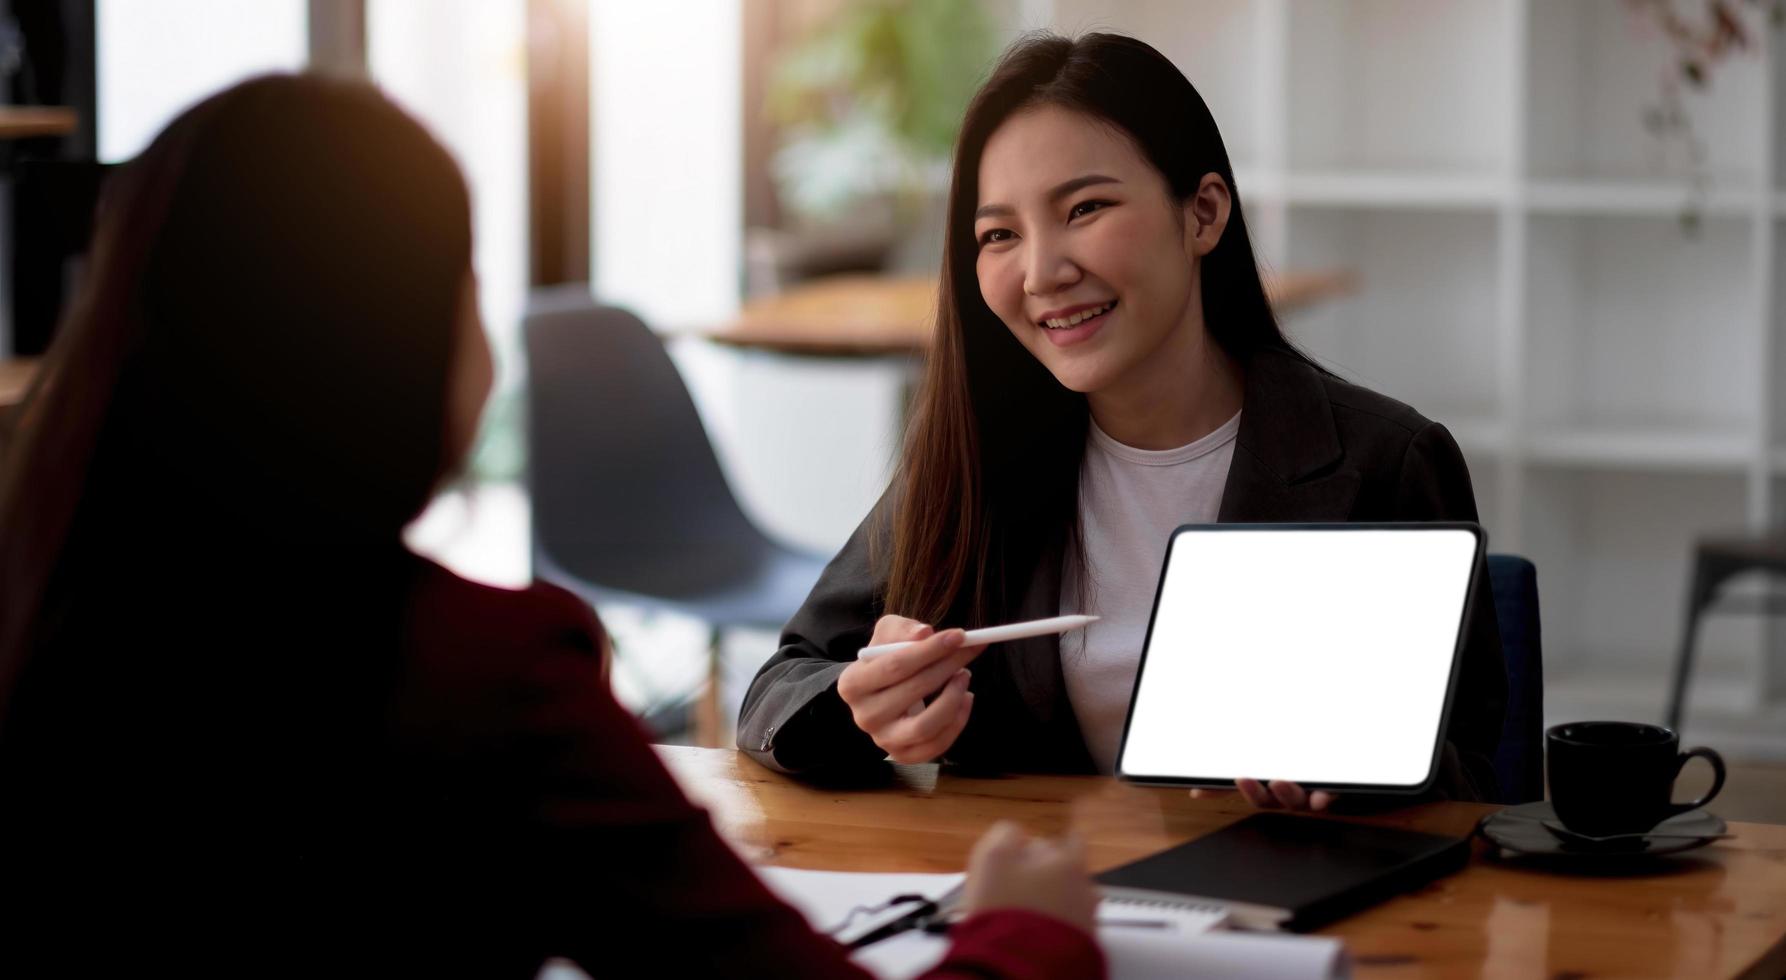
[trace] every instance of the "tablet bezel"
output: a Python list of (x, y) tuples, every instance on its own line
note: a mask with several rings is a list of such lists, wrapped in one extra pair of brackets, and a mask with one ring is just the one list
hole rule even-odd
[[(1481, 601), (1477, 584), (1485, 578), (1486, 534), (1478, 523), (1454, 521), (1450, 522), (1388, 522), (1320, 523), (1312, 522), (1193, 524), (1180, 525), (1171, 532), (1156, 589), (1117, 753), (1116, 776), (1137, 785), (1235, 789), (1236, 781), (1229, 778), (1161, 776), (1124, 772), (1123, 765), (1135, 709), (1163, 593), (1164, 582), (1180, 539), (1185, 532), (1226, 532), (1317, 531), (1339, 533), (1355, 531), (1468, 531), (1474, 539), (1474, 556), (1457, 627), (1443, 703), (1425, 778), (1412, 785), (1332, 782), (1299, 782), (1304, 790), (1416, 795), (1428, 791), (1436, 780), (1451, 717), (1453, 700), (1461, 668), (1463, 651), (1468, 642), (1468, 626), (1477, 601)], [(1256, 778), (1271, 779), (1273, 774), (1263, 773)]]

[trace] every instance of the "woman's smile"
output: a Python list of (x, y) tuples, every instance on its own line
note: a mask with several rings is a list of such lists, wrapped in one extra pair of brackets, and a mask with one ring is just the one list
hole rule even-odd
[(1102, 329), (1117, 307), (1115, 299), (1096, 304), (1087, 304), (1056, 311), (1052, 311), (1037, 320), (1051, 343), (1058, 347), (1066, 347), (1084, 342)]

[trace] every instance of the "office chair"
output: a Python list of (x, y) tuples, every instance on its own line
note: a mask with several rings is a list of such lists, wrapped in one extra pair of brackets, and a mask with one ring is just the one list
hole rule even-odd
[(528, 367), (529, 482), (532, 496), (532, 549), (536, 576), (567, 587), (594, 605), (611, 602), (684, 614), (705, 622), (710, 628), (709, 711), (716, 711), (719, 645), (724, 630), (733, 627), (780, 627), (793, 615), (819, 577), (828, 557), (789, 548), (769, 538), (746, 517), (730, 490), (686, 386), (658, 336), (632, 313), (598, 305), (583, 284), (535, 292), (523, 324)]
[(1535, 566), (1526, 558), (1505, 554), (1489, 554), (1487, 564), (1508, 679), (1507, 710), (1494, 762), (1501, 804), (1514, 804), (1541, 800), (1544, 795), (1543, 689), (1540, 621)]

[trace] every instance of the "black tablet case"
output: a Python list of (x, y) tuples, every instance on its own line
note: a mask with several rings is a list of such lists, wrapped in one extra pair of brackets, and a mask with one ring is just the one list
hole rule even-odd
[[(1266, 813), (1249, 816), (1224, 829), (1095, 876), (1099, 885), (1157, 893), (1174, 898), (1192, 897), (1235, 908), (1241, 925), (1272, 926), (1292, 931), (1310, 930), (1460, 869), (1469, 859), (1469, 838), (1454, 838), (1326, 818)], [(1253, 916), (1238, 916), (1240, 905), (1247, 907)]]

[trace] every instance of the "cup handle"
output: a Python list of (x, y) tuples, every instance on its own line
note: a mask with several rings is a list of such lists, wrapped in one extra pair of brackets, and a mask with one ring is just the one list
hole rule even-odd
[(1701, 808), (1717, 796), (1725, 782), (1726, 774), (1724, 762), (1717, 752), (1707, 747), (1696, 747), (1683, 753), (1678, 757), (1677, 776), (1690, 759), (1697, 756), (1705, 759), (1713, 767), (1714, 779), (1712, 786), (1701, 798), (1688, 803), (1670, 805), (1670, 814), (1678, 814)]

